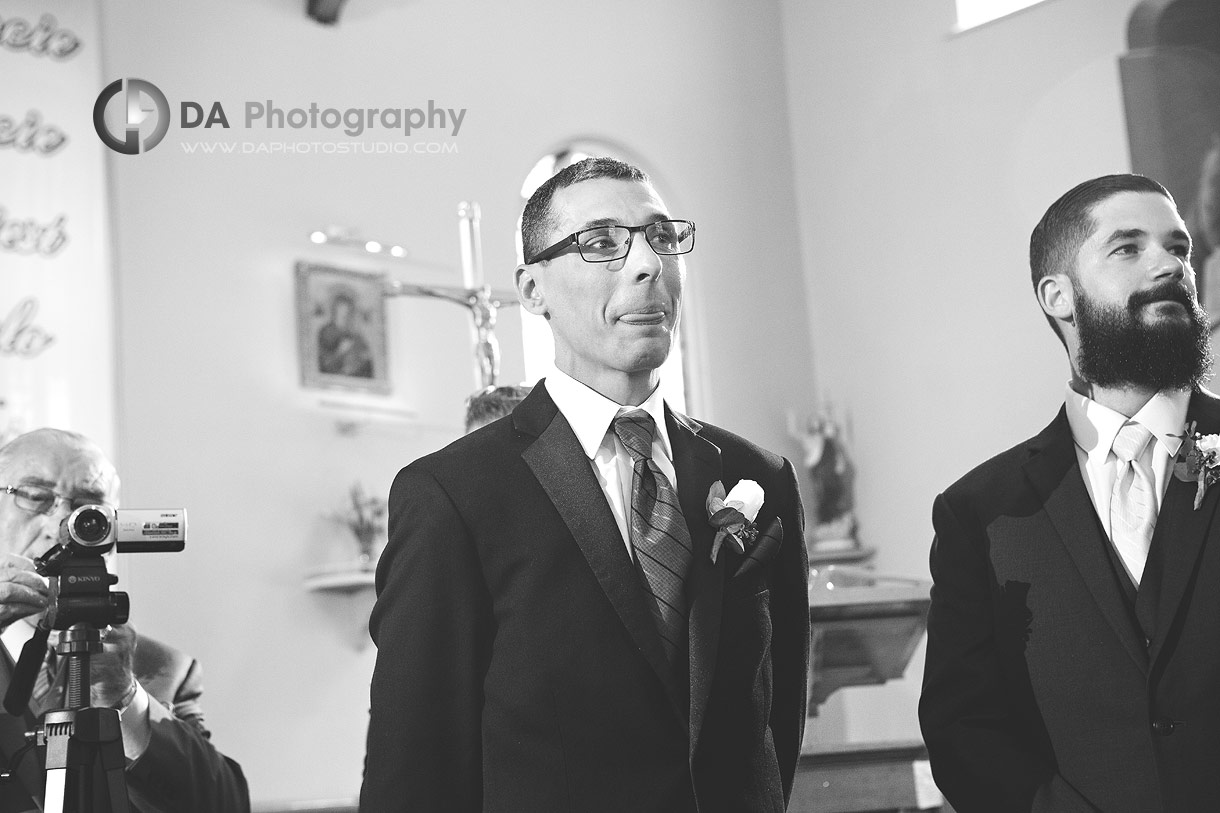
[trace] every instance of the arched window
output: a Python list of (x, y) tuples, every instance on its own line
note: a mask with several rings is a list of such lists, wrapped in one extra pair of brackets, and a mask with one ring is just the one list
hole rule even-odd
[[(539, 186), (563, 168), (589, 157), (608, 156), (625, 161), (641, 168), (650, 176), (662, 199), (670, 206), (675, 205), (650, 168), (622, 148), (596, 140), (583, 139), (572, 141), (542, 156), (527, 175), (521, 189), (522, 207)], [(534, 383), (553, 367), (554, 347), (550, 330), (544, 318), (523, 312), (521, 316), (525, 376), (527, 382)], [(666, 400), (675, 410), (687, 412), (687, 393), (683, 346), (686, 327), (691, 317), (689, 296), (685, 296), (678, 338), (668, 359), (661, 369), (661, 389)], [(522, 259), (523, 251), (521, 243), (519, 216), (516, 234), (517, 259)], [(688, 267), (692, 259), (689, 255), (686, 259)]]
[(1045, 1), (1046, 0), (956, 0), (957, 16), (957, 31), (964, 31)]

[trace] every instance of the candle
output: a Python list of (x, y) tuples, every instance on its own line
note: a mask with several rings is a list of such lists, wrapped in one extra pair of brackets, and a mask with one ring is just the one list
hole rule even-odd
[(480, 232), (479, 228), (480, 210), (477, 203), (463, 201), (458, 206), (463, 287), (469, 290), (476, 290), (484, 285)]

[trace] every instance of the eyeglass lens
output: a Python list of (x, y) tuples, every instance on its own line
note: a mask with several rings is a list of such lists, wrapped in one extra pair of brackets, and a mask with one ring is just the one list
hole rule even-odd
[[(633, 230), (628, 227), (611, 225), (584, 230), (578, 234), (577, 245), (583, 258), (594, 261), (607, 261), (627, 256)], [(656, 253), (664, 255), (682, 254), (690, 251), (693, 244), (694, 231), (688, 221), (660, 221), (646, 226), (643, 230), (645, 238)]]
[[(61, 497), (49, 489), (32, 486), (18, 487), (8, 489), (12, 494), (17, 505), (25, 510), (40, 514), (49, 512)], [(96, 498), (82, 497), (71, 498), (63, 497), (69, 504), (72, 511), (86, 505), (96, 504), (100, 502)]]

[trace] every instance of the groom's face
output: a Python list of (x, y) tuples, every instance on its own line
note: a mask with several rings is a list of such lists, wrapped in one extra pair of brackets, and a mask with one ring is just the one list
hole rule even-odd
[(1207, 371), (1210, 355), (1206, 317), (1197, 301), (1193, 269), (1189, 266), (1190, 238), (1173, 204), (1160, 194), (1123, 192), (1098, 203), (1092, 211), (1095, 228), (1079, 252), (1072, 285), (1076, 332), (1079, 339), (1076, 363), (1080, 376), (1099, 386), (1136, 386), (1157, 389), (1193, 387)]
[(1120, 192), (1096, 204), (1091, 213), (1095, 228), (1078, 253), (1073, 283), (1074, 290), (1084, 293), (1095, 307), (1131, 309), (1136, 320), (1146, 325), (1190, 322), (1192, 307), (1198, 304), (1194, 272), (1189, 263), (1191, 243), (1185, 224), (1171, 201), (1160, 194), (1143, 192)]
[[(574, 247), (548, 261), (530, 267), (555, 340), (555, 365), (573, 377), (597, 389), (607, 374), (646, 374), (657, 369), (667, 358), (677, 333), (685, 269), (682, 255), (657, 255), (641, 232), (636, 232), (626, 257), (609, 262), (586, 262)], [(603, 225), (637, 226), (671, 218), (664, 204), (650, 184), (609, 178), (595, 178), (558, 190), (551, 203), (553, 226), (547, 242), (558, 241), (571, 233)]]

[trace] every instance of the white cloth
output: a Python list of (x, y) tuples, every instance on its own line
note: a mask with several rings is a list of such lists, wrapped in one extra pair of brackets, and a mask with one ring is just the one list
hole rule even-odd
[(652, 417), (656, 425), (653, 443), (653, 460), (677, 491), (678, 486), (665, 418), (664, 402), (658, 387), (640, 406), (620, 405), (554, 367), (545, 377), (545, 386), (552, 399), (572, 428), (586, 455), (599, 485), (606, 497), (628, 553), (635, 559), (630, 540), (628, 522), (631, 500), (633, 460), (613, 430), (613, 422), (619, 413), (631, 408), (643, 409)]
[[(1065, 401), (1067, 416), (1076, 447), (1076, 453), (1086, 487), (1107, 538), (1113, 539), (1111, 504), (1119, 467), (1119, 460), (1112, 450), (1114, 440), (1122, 426), (1130, 420), (1137, 422), (1149, 430), (1156, 440), (1145, 447), (1140, 458), (1152, 474), (1152, 493), (1158, 513), (1172, 470), (1173, 462), (1182, 444), (1190, 395), (1188, 391), (1168, 390), (1157, 393), (1130, 418), (1074, 391), (1069, 385), (1066, 389)], [(1138, 574), (1142, 574), (1143, 562), (1136, 563), (1123, 558), (1124, 566), (1138, 584)]]

